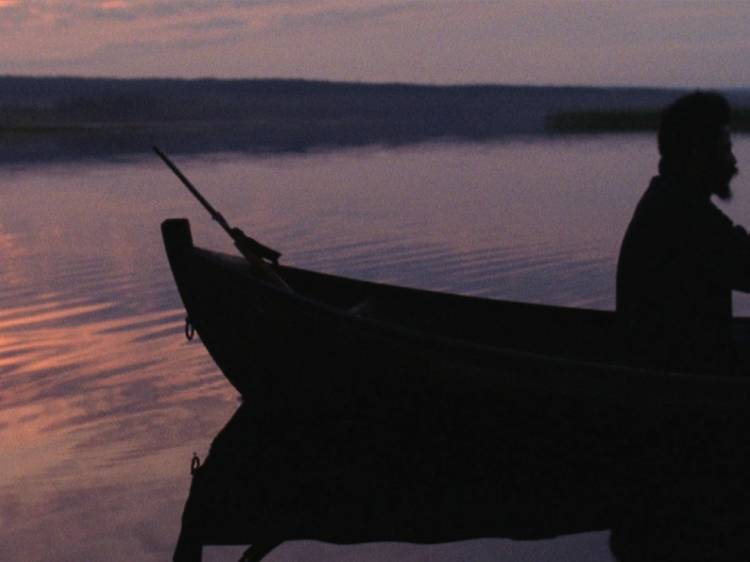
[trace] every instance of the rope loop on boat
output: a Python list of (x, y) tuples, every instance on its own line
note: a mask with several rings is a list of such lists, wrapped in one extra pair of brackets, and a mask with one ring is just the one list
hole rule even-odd
[(186, 316), (185, 321), (185, 335), (188, 341), (192, 341), (194, 337), (195, 331), (189, 316)]
[(201, 461), (197, 454), (197, 453), (194, 452), (191, 460), (191, 464), (190, 468), (191, 476), (195, 476), (195, 475), (200, 468), (201, 466)]

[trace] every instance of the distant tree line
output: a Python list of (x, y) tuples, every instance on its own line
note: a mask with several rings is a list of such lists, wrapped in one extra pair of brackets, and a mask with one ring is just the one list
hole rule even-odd
[(507, 93), (481, 87), (439, 88), (387, 85), (383, 86), (331, 85), (325, 83), (260, 81), (256, 83), (227, 85), (220, 82), (202, 81), (183, 89), (158, 87), (158, 83), (147, 82), (139, 88), (103, 89), (95, 88), (89, 93), (80, 92), (34, 104), (13, 102), (0, 105), (0, 128), (100, 125), (206, 122), (232, 122), (240, 126), (256, 125), (261, 129), (272, 127), (309, 129), (339, 127), (343, 132), (358, 126), (362, 135), (373, 135), (378, 138), (454, 136), (484, 139), (506, 133), (539, 128), (539, 123), (521, 122), (510, 108)]
[[(654, 109), (650, 110), (593, 111), (563, 112), (547, 116), (546, 121), (546, 127), (548, 131), (565, 133), (619, 132), (656, 131), (659, 125), (660, 110)], [(742, 108), (733, 109), (732, 128), (737, 131), (744, 132), (750, 131), (750, 109)]]
[(674, 95), (669, 90), (580, 88), (557, 88), (479, 85), (461, 86), (429, 86), (398, 84), (341, 83), (298, 80), (190, 80), (156, 79), (123, 80), (107, 79), (0, 77), (0, 126), (71, 125), (90, 123), (132, 123), (206, 121), (229, 121), (260, 124), (281, 121), (303, 125), (342, 123), (349, 124), (358, 123), (370, 129), (390, 129), (395, 134), (420, 131), (429, 136), (445, 134), (481, 138), (516, 132), (541, 131), (545, 115), (551, 110), (575, 110), (622, 105), (627, 96), (636, 108), (650, 101), (668, 99)]
[[(498, 139), (510, 135), (576, 131), (637, 130), (653, 127), (654, 110), (675, 98), (682, 91), (641, 88), (548, 87), (487, 85), (443, 86), (393, 84), (341, 83), (303, 80), (127, 79), (0, 76), (0, 160), (97, 157), (148, 152), (155, 142), (174, 152), (246, 151), (251, 152), (305, 151), (311, 148), (385, 144), (394, 145), (443, 139), (475, 141)], [(733, 103), (744, 99), (750, 107), (750, 92), (738, 91), (729, 96)]]

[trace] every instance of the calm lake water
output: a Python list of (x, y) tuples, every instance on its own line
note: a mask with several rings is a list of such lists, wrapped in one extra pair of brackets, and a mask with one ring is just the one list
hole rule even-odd
[[(238, 396), (213, 364), (197, 338), (189, 344), (183, 336), (184, 313), (162, 249), (158, 224), (167, 217), (189, 217), (198, 244), (232, 252), (231, 243), (157, 158), (3, 169), (0, 178), (0, 495), (0, 560), (162, 560), (171, 558), (190, 481), (189, 464), (193, 451), (204, 457), (211, 442), (238, 406)], [(614, 305), (614, 271), (619, 243), (632, 209), (657, 166), (655, 143), (649, 135), (521, 139), (496, 144), (435, 145), (268, 157), (229, 155), (175, 158), (177, 163), (232, 224), (283, 252), (285, 263), (367, 279), (473, 295), (608, 309)], [(267, 560), (344, 560), (373, 561), (612, 560), (607, 548), (608, 533), (592, 533), (543, 541), (519, 542), (493, 539), (429, 546), (391, 544), (336, 546), (317, 543), (288, 543), (269, 555)], [(736, 221), (750, 223), (750, 186), (742, 175), (735, 182), (737, 197), (726, 209)], [(735, 143), (740, 166), (750, 161), (750, 141), (742, 136)], [(206, 560), (237, 559), (238, 549), (208, 549)], [(736, 313), (750, 314), (749, 300), (736, 299)]]

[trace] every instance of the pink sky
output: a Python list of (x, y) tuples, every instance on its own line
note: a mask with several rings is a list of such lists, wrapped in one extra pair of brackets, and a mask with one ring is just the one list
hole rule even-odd
[(631, 0), (502, 0), (151, 0), (50, 0), (44, 1), (0, 0), (0, 74), (215, 77), (299, 77), (337, 80), (460, 83), (663, 85), (726, 87), (749, 86), (750, 34), (750, 1)]

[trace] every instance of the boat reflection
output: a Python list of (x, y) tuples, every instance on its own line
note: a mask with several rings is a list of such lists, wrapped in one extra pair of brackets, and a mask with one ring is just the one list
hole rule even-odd
[[(482, 398), (473, 393), (471, 403), (435, 404), (431, 397), (382, 406), (381, 412), (359, 409), (315, 414), (280, 409), (277, 413), (243, 404), (214, 440), (208, 457), (195, 473), (182, 520), (182, 528), (174, 559), (178, 562), (199, 561), (203, 545), (251, 545), (247, 560), (258, 560), (286, 541), (319, 541), (342, 545), (390, 542), (432, 544), (483, 538), (542, 539), (612, 528), (612, 553), (622, 562), (658, 560), (741, 560), (750, 555), (750, 541), (745, 532), (750, 510), (750, 455), (738, 446), (749, 428), (745, 414), (728, 409), (723, 424), (707, 417), (704, 424), (695, 408), (681, 415), (672, 411), (637, 428), (638, 419), (604, 408), (591, 412), (589, 426), (573, 422), (582, 415), (572, 403), (552, 409), (549, 402), (517, 399)], [(623, 422), (632, 441), (611, 439), (613, 429)]]

